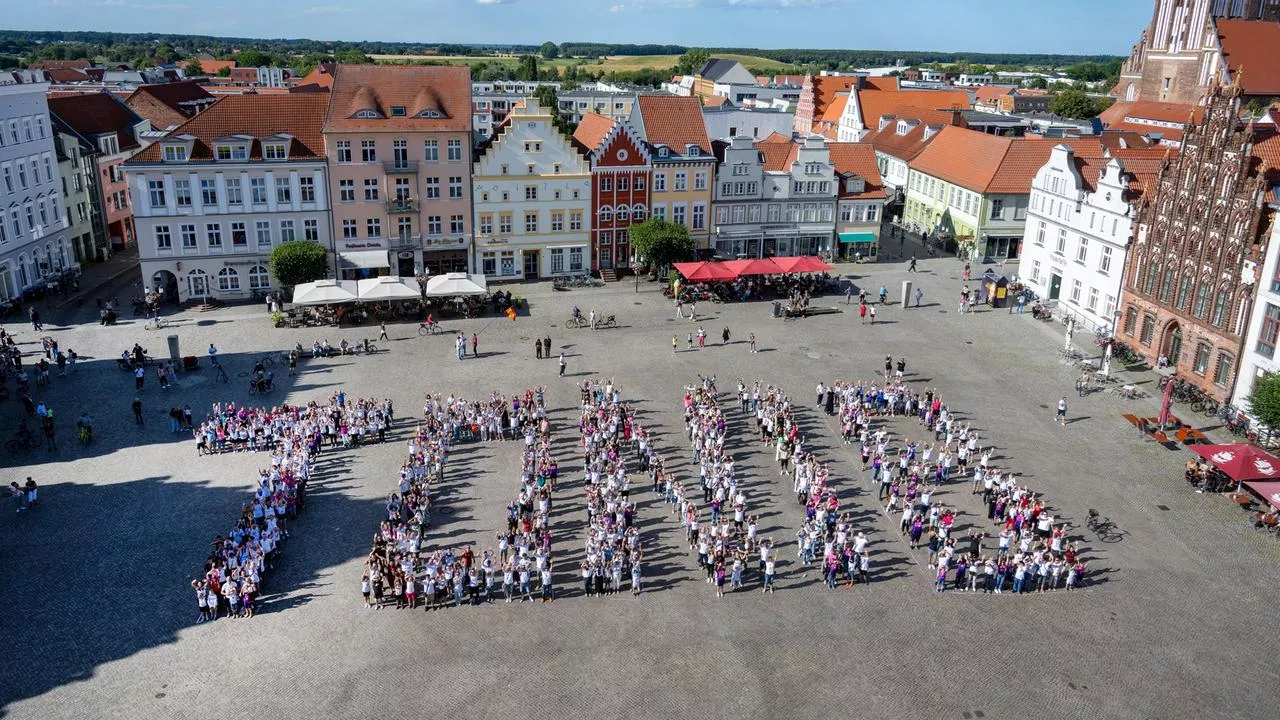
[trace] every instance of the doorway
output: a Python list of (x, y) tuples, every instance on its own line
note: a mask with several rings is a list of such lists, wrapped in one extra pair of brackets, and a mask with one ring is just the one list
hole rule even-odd
[(523, 255), (523, 267), (525, 279), (536, 279), (540, 276), (539, 269), (539, 257), (540, 253), (537, 251), (526, 251)]
[(1174, 323), (1171, 328), (1166, 330), (1166, 344), (1162, 353), (1167, 359), (1170, 366), (1177, 367), (1180, 356), (1183, 340), (1180, 324)]
[(188, 273), (188, 299), (195, 299), (206, 300), (209, 293), (209, 284), (207, 274), (202, 270), (196, 269)]
[(1048, 300), (1057, 300), (1059, 299), (1062, 282), (1062, 277), (1058, 274), (1055, 273), (1051, 274), (1048, 293)]

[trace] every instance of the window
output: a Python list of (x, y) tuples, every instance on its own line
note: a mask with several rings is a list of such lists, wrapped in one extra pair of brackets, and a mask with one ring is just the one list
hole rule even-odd
[(634, 222), (642, 222), (645, 218), (646, 214), (646, 210), (643, 205), (637, 204), (632, 208), (632, 217)]
[(216, 181), (213, 179), (200, 179), (202, 201), (202, 205), (209, 206), (217, 205), (217, 196)]
[(695, 173), (694, 180), (694, 190), (705, 190), (707, 186), (707, 173), (703, 171), (699, 171)]
[(493, 225), (493, 216), (490, 214), (482, 214), (478, 216), (479, 226), (479, 233), (482, 234), (487, 235), (492, 233)]
[(612, 214), (612, 210), (610, 206), (605, 206), (599, 209), (599, 214), (600, 220), (602, 224), (606, 224), (611, 223), (613, 219)]
[(1151, 315), (1144, 315), (1140, 337), (1140, 341), (1143, 345), (1150, 346), (1154, 335), (1155, 323), (1155, 317)]
[(157, 225), (154, 229), (154, 233), (157, 250), (162, 251), (168, 251), (172, 250), (172, 241), (170, 229), (168, 225)]
[(1109, 274), (1112, 256), (1112, 247), (1104, 244), (1101, 250), (1098, 268), (1098, 271), (1103, 274)]
[(501, 213), (499, 216), (499, 233), (506, 235), (511, 234), (512, 230), (512, 215), (509, 213)]
[(459, 176), (454, 176), (449, 178), (449, 197), (452, 199), (461, 199), (463, 196), (463, 191), (462, 178)]
[(438, 145), (438, 140), (426, 140), (424, 143), (424, 159), (429, 162), (434, 162), (439, 160)]
[(999, 199), (993, 199), (991, 206), (991, 214), (992, 218), (1003, 218), (1003, 200)]
[(336, 142), (337, 156), (337, 162), (342, 163), (348, 163), (352, 161), (351, 144), (349, 140), (340, 140)]
[(1184, 276), (1179, 286), (1175, 305), (1180, 310), (1186, 310), (1191, 297), (1191, 285), (1192, 281), (1189, 276)]
[(704, 203), (694, 203), (692, 207), (692, 230), (704, 229), (706, 225), (706, 207)]
[(180, 226), (180, 239), (184, 250), (194, 250), (198, 248), (198, 243), (196, 225), (192, 224), (185, 224)]
[(251, 200), (252, 204), (257, 205), (265, 205), (267, 202), (267, 191), (265, 178), (250, 178)]
[(1223, 326), (1226, 314), (1228, 293), (1224, 288), (1217, 293), (1210, 322), (1214, 325), (1219, 327)]
[(665, 173), (656, 173), (654, 176), (653, 188), (655, 192), (662, 192), (666, 190), (666, 177)]
[(381, 230), (381, 218), (366, 218), (366, 225), (367, 237), (373, 239), (382, 237)]
[(1207, 308), (1209, 287), (1207, 282), (1201, 282), (1196, 291), (1195, 298), (1195, 303), (1193, 313), (1196, 317), (1204, 318)]
[(617, 221), (622, 222), (626, 222), (629, 220), (630, 210), (627, 206), (623, 205), (617, 207), (615, 212)]
[(428, 235), (435, 236), (443, 235), (442, 216), (436, 215), (432, 215), (427, 217), (427, 229)]
[(221, 251), (222, 247), (222, 243), (221, 228), (220, 224), (214, 223), (206, 224), (206, 246), (211, 251)]
[(1039, 282), (1041, 278), (1041, 262), (1038, 260), (1033, 260), (1032, 266), (1031, 279), (1034, 282)]
[(1277, 342), (1277, 338), (1280, 334), (1280, 308), (1267, 302), (1263, 317), (1262, 326), (1256, 346), (1256, 352), (1268, 358), (1273, 358)]
[(234, 248), (238, 247), (243, 248), (247, 248), (247, 232), (245, 222), (232, 222), (230, 228), (230, 232)]
[(1105, 305), (1103, 313), (1102, 313), (1109, 323), (1115, 318), (1116, 310), (1116, 297), (1111, 295), (1105, 295)]
[(376, 162), (377, 158), (376, 145), (374, 140), (362, 140), (360, 145), (362, 161), (367, 163)]
[(494, 252), (482, 252), (482, 272), (486, 275), (496, 275), (497, 270), (496, 263), (496, 258)]
[(540, 153), (542, 150), (542, 146), (541, 142), (529, 141), (524, 142), (524, 153)]
[(269, 221), (256, 221), (255, 225), (256, 239), (258, 248), (270, 247), (272, 243), (271, 224)]
[(560, 248), (555, 248), (550, 250), (551, 273), (555, 274), (564, 272), (564, 251)]
[(1196, 349), (1193, 364), (1193, 371), (1197, 374), (1202, 376), (1206, 375), (1211, 351), (1209, 345), (1202, 343), (1198, 343)]
[(538, 212), (526, 212), (524, 215), (524, 231), (527, 233), (538, 233)]
[[(148, 182), (150, 205), (154, 208), (166, 207), (166, 196), (163, 181), (153, 180)], [(19, 165), (19, 176), (21, 180), (23, 176), (21, 167)]]
[(316, 242), (320, 241), (318, 220), (314, 219), (303, 219), (304, 235), (304, 239), (308, 241)]
[(440, 179), (437, 177), (426, 177), (425, 192), (425, 197), (428, 199), (439, 199), (440, 195)]
[(600, 188), (601, 192), (611, 192), (613, 188), (612, 183), (612, 179), (608, 177), (602, 177), (600, 180)]
[(1067, 230), (1060, 228), (1058, 231), (1057, 243), (1055, 249), (1055, 254), (1064, 255), (1067, 241)]
[(1158, 297), (1161, 303), (1166, 303), (1170, 300), (1175, 282), (1174, 273), (1174, 267), (1171, 265), (1165, 268)]
[(287, 242), (296, 240), (295, 229), (295, 224), (293, 220), (281, 220), (279, 224), (280, 230), (280, 238), (281, 242)]
[(3, 176), (6, 192), (13, 193), (14, 189), (12, 171), (10, 167), (7, 165), (3, 167)]
[(187, 160), (187, 151), (185, 146), (179, 145), (165, 145), (163, 148), (163, 159), (167, 162), (180, 162)]
[(243, 198), (241, 180), (229, 178), (225, 180), (225, 186), (227, 194), (227, 203), (235, 205), (243, 205)]
[(286, 145), (282, 143), (270, 143), (263, 145), (263, 150), (264, 160), (273, 161), (281, 161), (287, 159), (287, 152)]
[(683, 204), (673, 204), (672, 209), (672, 222), (681, 225), (687, 225), (686, 220), (686, 206)]
[(685, 191), (687, 187), (687, 172), (679, 171), (674, 173), (673, 190), (678, 192)]
[(580, 231), (582, 228), (582, 224), (583, 214), (581, 210), (570, 210), (570, 231)]
[(1086, 307), (1089, 311), (1096, 312), (1099, 298), (1099, 292), (1097, 288), (1090, 287)]
[(377, 179), (367, 178), (364, 181), (364, 201), (379, 201), (379, 182)]
[(354, 239), (358, 237), (357, 222), (353, 219), (344, 219), (342, 222), (342, 234), (344, 239)]
[(259, 265), (252, 267), (249, 271), (249, 285), (250, 289), (264, 289), (270, 287), (270, 276), (267, 268)]
[(192, 194), (191, 185), (189, 180), (174, 180), (175, 198), (175, 205), (178, 207), (191, 207), (192, 203)]
[(1072, 280), (1072, 287), (1070, 297), (1073, 303), (1079, 303), (1081, 298), (1082, 290), (1082, 284), (1080, 280)]
[(1126, 335), (1132, 336), (1135, 330), (1137, 315), (1136, 310), (1132, 307), (1128, 307), (1125, 314), (1123, 328)]
[(465, 233), (464, 219), (464, 215), (451, 215), (450, 220), (450, 234), (459, 235)]
[(1088, 251), (1088, 239), (1082, 235), (1079, 239), (1076, 256), (1076, 262), (1082, 264), (1086, 263)]
[(278, 204), (292, 204), (292, 199), (291, 184), (289, 178), (276, 178), (275, 181), (277, 201)]
[(313, 177), (299, 177), (300, 201), (304, 203), (315, 203), (315, 185)]
[(569, 266), (570, 272), (579, 272), (583, 270), (583, 248), (579, 247), (569, 248)]
[(550, 230), (553, 232), (559, 232), (563, 231), (564, 225), (564, 215), (563, 211), (552, 211), (550, 214)]
[(1218, 356), (1213, 379), (1214, 384), (1221, 387), (1225, 387), (1230, 381), (1233, 369), (1234, 361), (1232, 357), (1226, 353), (1220, 353)]
[(238, 292), (240, 288), (240, 281), (238, 273), (233, 267), (224, 267), (218, 274), (218, 287), (221, 292)]
[[(627, 192), (629, 189), (629, 182), (628, 177), (624, 175), (619, 177), (617, 181), (617, 188), (619, 192)], [(624, 153), (626, 151), (619, 151)]]
[(355, 202), (355, 195), (354, 180), (350, 179), (339, 180), (340, 202)]
[(447, 140), (447, 159), (450, 161), (462, 161), (462, 144), (461, 140)]

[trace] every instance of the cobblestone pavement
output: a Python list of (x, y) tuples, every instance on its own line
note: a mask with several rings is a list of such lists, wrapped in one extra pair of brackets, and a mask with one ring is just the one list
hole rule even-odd
[[(563, 468), (575, 465), (577, 383), (590, 376), (613, 376), (658, 434), (657, 445), (687, 477), (691, 469), (679, 419), (681, 387), (701, 374), (715, 373), (722, 391), (740, 378), (782, 384), (802, 407), (801, 426), (832, 468), (844, 503), (873, 538), (872, 585), (832, 591), (794, 562), (791, 538), (803, 515), (768, 454), (735, 418), (730, 439), (763, 530), (784, 545), (778, 593), (742, 592), (717, 600), (696, 569), (669, 509), (644, 491), (638, 516), (648, 549), (647, 590), (638, 597), (582, 598), (574, 581), (583, 524), (579, 479), (570, 473), (554, 514), (560, 599), (554, 604), (497, 605), (422, 613), (364, 610), (359, 599), (361, 564), (403, 451), (400, 443), (322, 456), (314, 494), (267, 585), (263, 612), (256, 619), (199, 625), (187, 583), (200, 566), (209, 538), (225, 530), (246, 499), (260, 456), (197, 457), (190, 437), (168, 433), (168, 407), (186, 401), (199, 413), (216, 399), (252, 403), (243, 377), (255, 356), (319, 337), (373, 338), (375, 330), (274, 330), (258, 305), (179, 315), (172, 328), (189, 354), (216, 342), (232, 382), (219, 384), (207, 370), (182, 377), (181, 388), (164, 393), (147, 379), (144, 428), (131, 423), (132, 380), (112, 359), (136, 341), (163, 355), (163, 337), (130, 320), (115, 328), (49, 326), (45, 332), (89, 359), (39, 393), (56, 408), (63, 426), (62, 450), (2, 458), (4, 483), (34, 475), (42, 487), (40, 507), (0, 513), (0, 635), (9, 647), (0, 662), (0, 708), (8, 717), (367, 717), (376, 712), (458, 716), (828, 717), (842, 708), (863, 717), (1249, 718), (1267, 715), (1259, 690), (1276, 677), (1277, 636), (1263, 625), (1274, 602), (1280, 543), (1251, 529), (1243, 513), (1221, 497), (1194, 494), (1182, 480), (1183, 455), (1141, 440), (1118, 415), (1138, 410), (1154, 413), (1156, 401), (1073, 396), (1074, 370), (1057, 362), (1062, 328), (999, 310), (958, 317), (952, 304), (961, 284), (955, 260), (927, 259), (912, 276), (900, 265), (841, 267), (870, 290), (912, 278), (924, 291), (924, 307), (884, 307), (875, 326), (862, 326), (850, 311), (788, 323), (768, 317), (767, 304), (698, 306), (710, 338), (730, 326), (735, 342), (684, 352), (685, 334), (694, 330), (649, 283), (553, 293), (548, 286), (516, 286), (531, 299), (530, 317), (447, 323), (448, 328), (479, 332), (482, 357), (458, 362), (448, 336), (419, 338), (413, 325), (391, 326), (392, 339), (377, 356), (307, 361), (274, 397), (300, 403), (345, 388), (349, 395), (392, 397), (401, 416), (418, 413), (426, 390), (479, 395), (546, 384)], [(933, 592), (922, 553), (910, 550), (878, 507), (850, 447), (840, 444), (834, 423), (808, 406), (816, 382), (873, 376), (886, 353), (905, 357), (912, 383), (938, 389), (998, 450), (996, 463), (1013, 467), (1076, 527), (1097, 583), (1086, 589), (1020, 597)], [(448, 513), (431, 542), (490, 544), (516, 482), (517, 447), (496, 443), (461, 448), (450, 467)], [(593, 332), (559, 327), (572, 305), (618, 315), (622, 329)], [(1120, 542), (1101, 544), (1082, 527), (1090, 506), (1110, 517), (1125, 534)], [(568, 377), (558, 379), (554, 360), (535, 361), (531, 339), (548, 332), (568, 363)], [(69, 429), (83, 408), (97, 416), (100, 437), (89, 449), (77, 446)], [(965, 485), (939, 498), (962, 509), (961, 525), (984, 523)], [(0, 403), (0, 428), (13, 428), (18, 403)], [(1068, 394), (1070, 424), (1056, 425), (1052, 408)], [(17, 322), (8, 325), (26, 342), (39, 337)], [(914, 422), (896, 419), (894, 432), (913, 434)], [(756, 333), (763, 352), (747, 353), (749, 332)]]

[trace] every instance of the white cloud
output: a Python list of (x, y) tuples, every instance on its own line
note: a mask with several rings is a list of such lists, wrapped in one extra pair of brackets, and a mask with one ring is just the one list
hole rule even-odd
[(495, 5), (506, 4), (512, 0), (475, 0), (476, 5)]
[(625, 6), (621, 4), (617, 4), (609, 7), (609, 12), (614, 13), (622, 12), (625, 8)]

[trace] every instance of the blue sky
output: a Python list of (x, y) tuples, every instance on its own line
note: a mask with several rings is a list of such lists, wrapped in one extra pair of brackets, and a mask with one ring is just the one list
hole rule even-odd
[(373, 40), (427, 42), (481, 42), (538, 44), (545, 40), (654, 43), (722, 47), (881, 49), (1126, 54), (1153, 13), (1151, 0), (1079, 0), (1053, 4), (1023, 0), (593, 0), (308, 0), (313, 4), (241, 0), (14, 0), (5, 13), (5, 26), (16, 29), (62, 29), (191, 33), (243, 37), (302, 37), (327, 40)]

